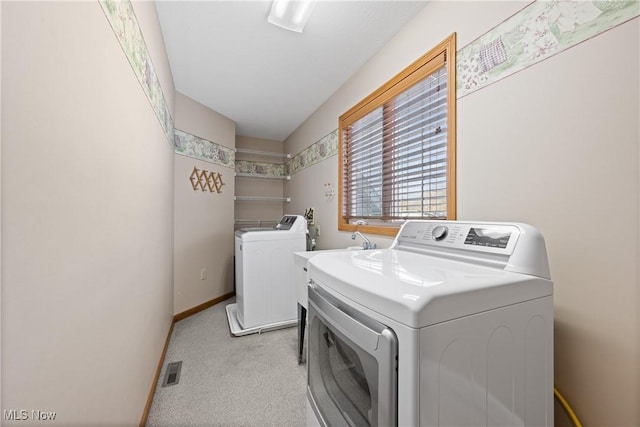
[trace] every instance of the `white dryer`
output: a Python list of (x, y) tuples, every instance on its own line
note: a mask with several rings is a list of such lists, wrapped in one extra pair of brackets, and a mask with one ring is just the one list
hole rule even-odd
[(308, 425), (338, 426), (347, 425), (391, 426), (553, 426), (553, 285), (550, 278), (544, 239), (532, 226), (514, 223), (478, 223), (447, 221), (407, 221), (389, 249), (318, 253), (308, 263), (309, 290), (308, 377)]
[(278, 328), (297, 325), (297, 307), (296, 292), (293, 280), (294, 268), (294, 252), (305, 251), (306, 245), (307, 223), (305, 217), (298, 215), (285, 215), (275, 228), (251, 228), (237, 230), (235, 234), (235, 254), (236, 302), (226, 307), (231, 333), (237, 336)]

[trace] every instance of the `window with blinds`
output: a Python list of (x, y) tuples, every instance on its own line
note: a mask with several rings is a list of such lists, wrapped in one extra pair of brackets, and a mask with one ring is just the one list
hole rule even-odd
[(364, 220), (369, 226), (357, 228), (371, 233), (395, 234), (398, 224), (407, 219), (455, 219), (455, 33), (367, 98), (340, 117), (340, 154), (341, 158), (340, 183), (341, 209), (338, 228), (353, 231), (355, 222)]

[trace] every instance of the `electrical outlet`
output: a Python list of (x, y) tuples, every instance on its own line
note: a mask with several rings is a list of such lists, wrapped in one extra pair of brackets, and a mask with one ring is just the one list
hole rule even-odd
[(207, 270), (204, 268), (202, 268), (200, 274), (200, 278), (201, 280), (205, 280), (207, 277)]

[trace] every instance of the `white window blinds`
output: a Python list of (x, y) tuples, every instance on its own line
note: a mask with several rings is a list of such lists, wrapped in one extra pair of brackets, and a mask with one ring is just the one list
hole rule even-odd
[(356, 218), (365, 219), (395, 220), (428, 218), (433, 219), (447, 219), (448, 104), (447, 69), (444, 53), (423, 66), (429, 68), (427, 72), (415, 73), (397, 84), (395, 92), (381, 100), (382, 104), (342, 127), (342, 184), (343, 188), (342, 215), (345, 220)]

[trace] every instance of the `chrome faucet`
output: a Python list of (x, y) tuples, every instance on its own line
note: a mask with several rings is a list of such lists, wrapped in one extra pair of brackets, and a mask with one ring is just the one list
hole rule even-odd
[(364, 240), (363, 245), (363, 249), (365, 250), (372, 249), (376, 249), (376, 244), (372, 242), (365, 236), (360, 232), (359, 231), (355, 231), (351, 236), (352, 240), (356, 240), (356, 236), (359, 236)]

